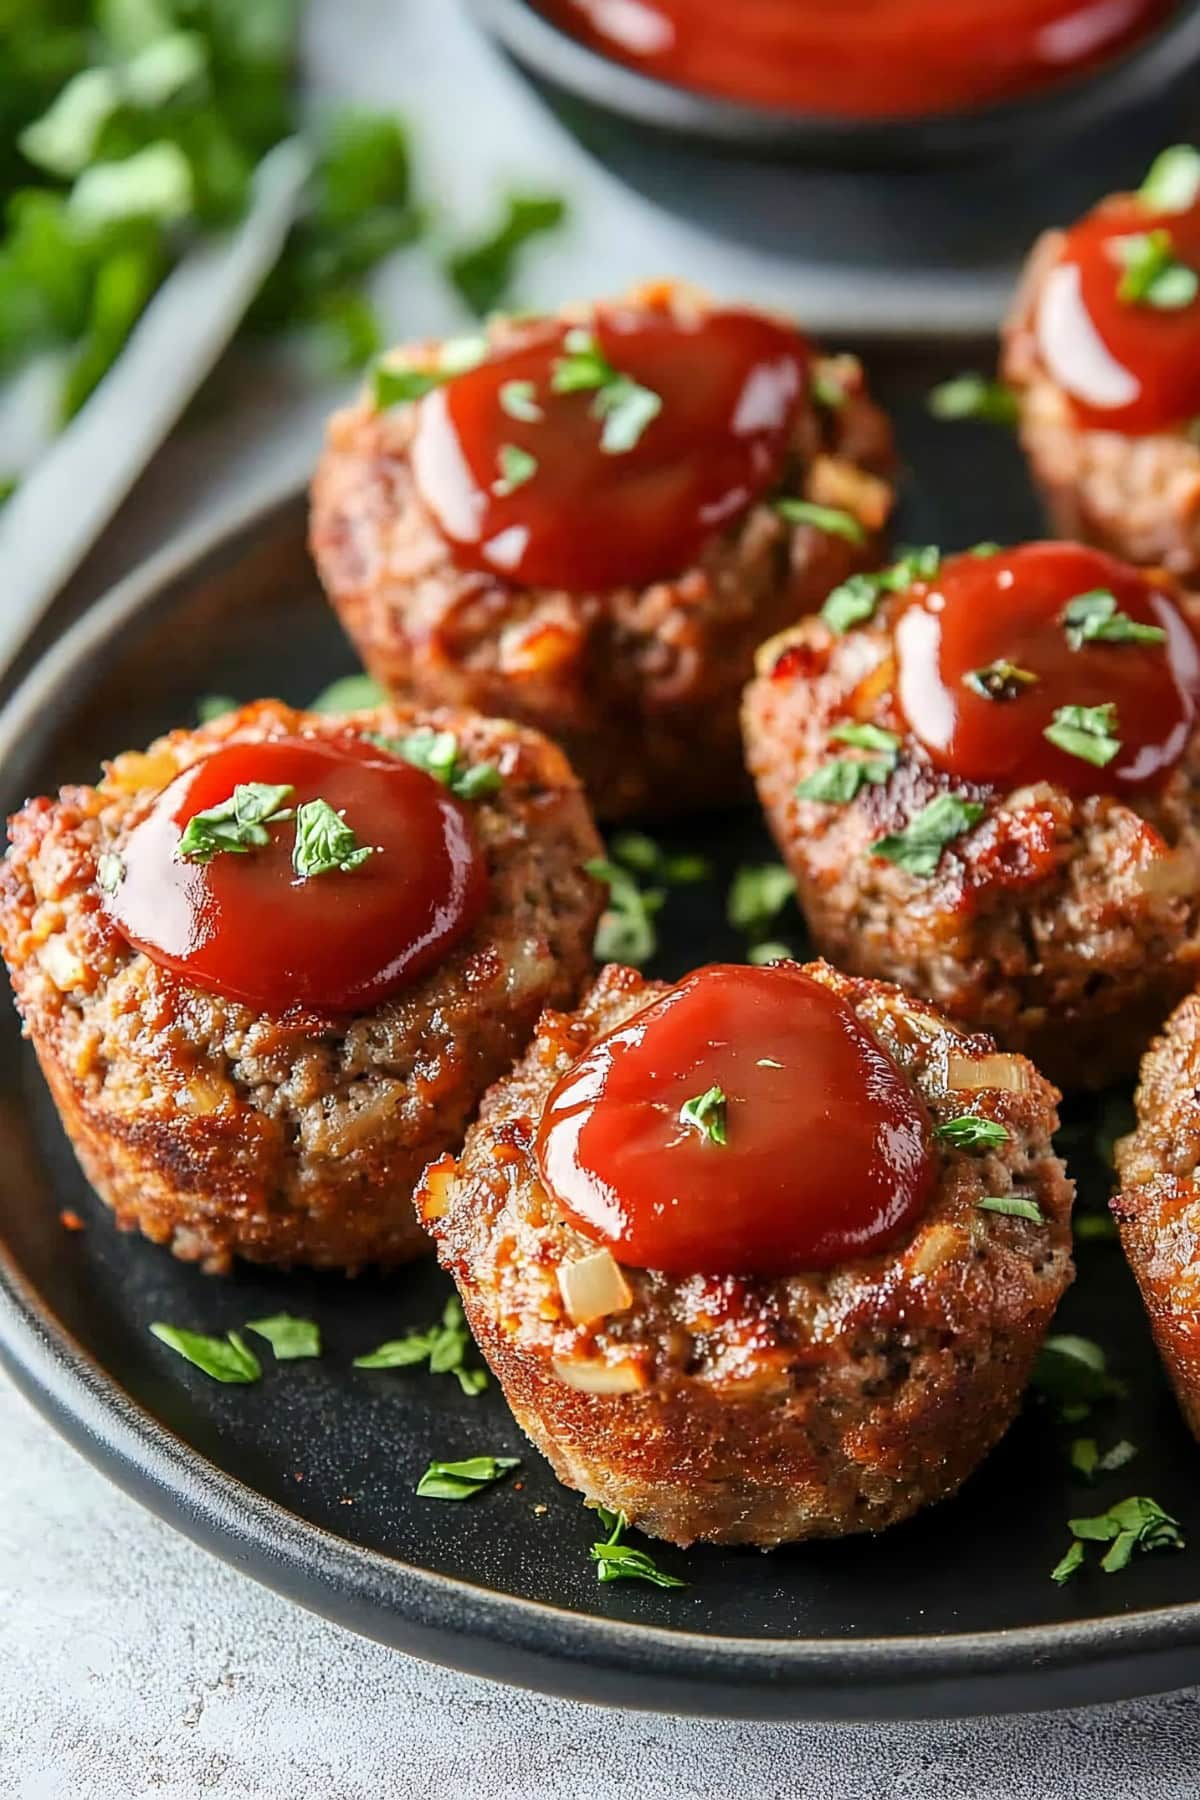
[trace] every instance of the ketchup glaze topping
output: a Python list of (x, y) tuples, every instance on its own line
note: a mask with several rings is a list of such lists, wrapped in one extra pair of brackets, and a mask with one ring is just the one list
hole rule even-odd
[[(1038, 291), (1034, 328), (1040, 360), (1052, 379), (1065, 391), (1080, 424), (1134, 436), (1183, 426), (1200, 416), (1200, 297), (1186, 298), (1200, 264), (1200, 198), (1181, 211), (1154, 210), (1135, 194), (1106, 202), (1066, 233), (1057, 262), (1047, 272)], [(1141, 298), (1131, 298), (1139, 286), (1136, 267), (1130, 280), (1130, 258), (1154, 258), (1177, 265), (1176, 287), (1148, 284)], [(1142, 261), (1147, 275), (1154, 263)]]
[(623, 1025), (596, 1041), (553, 1088), (538, 1129), (537, 1153), (543, 1181), (578, 1230), (628, 1264), (667, 1272), (774, 1276), (827, 1266), (885, 1249), (913, 1225), (929, 1201), (933, 1178), (928, 1119), (909, 1083), (843, 999), (793, 965), (710, 965), (690, 975)]
[[(162, 791), (149, 812), (115, 848), (115, 864), (99, 872), (106, 909), (121, 933), (154, 961), (185, 976), (191, 983), (277, 1016), (294, 1007), (337, 1012), (369, 1009), (436, 963), (475, 923), (487, 902), (488, 882), (483, 858), (464, 807), (430, 775), (356, 737), (332, 739), (292, 737), (226, 745), (187, 768)], [(301, 819), (277, 816), (263, 827), (268, 840), (239, 851), (219, 851), (206, 860), (186, 860), (179, 854), (181, 836), (195, 815), (228, 802), (238, 788), (251, 783), (291, 787), (277, 811), (287, 815), (319, 799), (343, 817), (365, 855), (348, 854), (349, 867), (299, 877), (293, 862)]]
[(746, 103), (800, 112), (857, 117), (923, 116), (992, 103), (1030, 92), (1102, 62), (1153, 28), (1171, 9), (1172, 0), (972, 0), (966, 5), (949, 5), (943, 0), (696, 0), (536, 0), (542, 13), (593, 48), (660, 80)]
[(965, 780), (1009, 788), (1042, 780), (1082, 793), (1135, 789), (1162, 779), (1180, 758), (1193, 727), (1200, 688), (1200, 654), (1194, 634), (1175, 601), (1133, 568), (1104, 553), (1069, 543), (1044, 542), (983, 555), (967, 554), (948, 559), (933, 578), (914, 585), (894, 624), (898, 701), (909, 727), (937, 766)]
[(729, 310), (685, 315), (664, 306), (631, 303), (598, 309), (586, 326), (534, 321), (476, 367), (455, 376), (420, 400), (411, 460), (416, 487), (460, 565), (517, 582), (581, 592), (649, 582), (683, 569), (707, 540), (727, 527), (778, 480), (807, 376), (809, 347), (794, 329), (755, 313)]

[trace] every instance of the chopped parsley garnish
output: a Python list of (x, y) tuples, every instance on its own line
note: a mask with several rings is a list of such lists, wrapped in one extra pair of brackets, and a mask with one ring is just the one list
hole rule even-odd
[(1076, 651), (1089, 642), (1122, 643), (1158, 643), (1165, 640), (1167, 634), (1163, 628), (1138, 622), (1119, 610), (1117, 598), (1109, 590), (1097, 589), (1076, 596), (1068, 603), (1061, 616), (1069, 646)]
[(1073, 1439), (1070, 1447), (1069, 1458), (1072, 1469), (1085, 1481), (1091, 1482), (1097, 1474), (1112, 1473), (1127, 1465), (1137, 1454), (1136, 1448), (1129, 1440), (1121, 1439), (1101, 1456), (1096, 1439), (1090, 1437)]
[(471, 311), (480, 318), (504, 306), (510, 297), (520, 251), (533, 238), (558, 228), (566, 216), (566, 203), (558, 195), (513, 192), (504, 198), (504, 215), (496, 229), (482, 239), (457, 251), (445, 264), (446, 274)]
[(834, 727), (828, 734), (831, 741), (840, 742), (874, 753), (860, 759), (836, 758), (822, 765), (795, 787), (797, 797), (833, 804), (844, 804), (854, 799), (864, 785), (881, 785), (887, 781), (897, 762), (900, 740), (896, 734), (876, 725), (848, 722)]
[(727, 1096), (719, 1085), (713, 1085), (700, 1095), (689, 1099), (680, 1109), (679, 1118), (682, 1123), (696, 1131), (709, 1142), (722, 1147), (727, 1146)]
[(1060, 1334), (1047, 1339), (1038, 1356), (1032, 1376), (1032, 1387), (1056, 1405), (1062, 1418), (1068, 1422), (1075, 1422), (1087, 1416), (1095, 1403), (1120, 1396), (1124, 1391), (1124, 1384), (1108, 1373), (1106, 1355), (1101, 1346), (1090, 1339), (1072, 1334)]
[(623, 1533), (629, 1528), (625, 1512), (613, 1512), (603, 1507), (596, 1507), (602, 1527), (610, 1534), (604, 1539), (592, 1544), (590, 1554), (597, 1565), (597, 1578), (601, 1583), (622, 1579), (638, 1579), (663, 1588), (684, 1587), (686, 1582), (658, 1568), (649, 1554), (622, 1542)]
[(610, 840), (609, 847), (612, 856), (637, 874), (661, 880), (672, 886), (692, 885), (708, 880), (712, 873), (711, 864), (703, 855), (689, 852), (667, 852), (644, 832), (626, 831), (618, 834)]
[(316, 1358), (321, 1355), (320, 1331), (316, 1322), (284, 1313), (247, 1322), (246, 1329), (261, 1337), (269, 1343), (278, 1361)]
[(363, 672), (335, 679), (311, 701), (307, 710), (322, 714), (339, 714), (372, 709), (386, 703), (388, 695), (380, 684)]
[(1181, 144), (1166, 148), (1154, 160), (1138, 192), (1138, 198), (1148, 210), (1158, 212), (1182, 212), (1190, 209), (1200, 196), (1200, 152), (1194, 146)]
[(446, 1304), (440, 1323), (424, 1332), (411, 1332), (402, 1338), (384, 1342), (373, 1351), (354, 1359), (353, 1367), (368, 1369), (384, 1369), (427, 1364), (430, 1373), (453, 1373), (465, 1395), (476, 1396), (487, 1386), (487, 1371), (481, 1367), (464, 1367), (464, 1358), (472, 1342), (459, 1301), (453, 1296)]
[(1119, 728), (1115, 703), (1107, 703), (1093, 707), (1067, 705), (1056, 708), (1050, 725), (1045, 728), (1043, 735), (1056, 748), (1099, 767), (1107, 766), (1120, 751), (1122, 742), (1116, 734)]
[(292, 861), (295, 872), (302, 880), (334, 872), (353, 872), (375, 854), (372, 846), (360, 844), (358, 837), (342, 816), (321, 797), (301, 804), (296, 812), (296, 835)]
[(1073, 1540), (1067, 1552), (1052, 1572), (1051, 1578), (1061, 1585), (1085, 1562), (1085, 1544), (1091, 1541), (1110, 1545), (1099, 1564), (1104, 1573), (1118, 1572), (1127, 1567), (1135, 1551), (1147, 1552), (1170, 1548), (1181, 1549), (1186, 1544), (1178, 1521), (1147, 1496), (1131, 1496), (1096, 1516), (1070, 1519), (1068, 1525)]
[(998, 554), (1003, 547), (996, 541), (992, 540), (982, 540), (969, 547), (966, 554), (979, 558), (985, 558)]
[(928, 409), (934, 417), (944, 421), (969, 419), (996, 425), (1011, 426), (1017, 422), (1019, 408), (1016, 394), (1006, 383), (975, 372), (968, 372), (942, 383), (931, 390), (927, 398)]
[(125, 864), (120, 855), (112, 851), (104, 851), (99, 857), (97, 863), (97, 882), (102, 892), (111, 895), (116, 892), (125, 875)]
[(198, 723), (202, 725), (209, 723), (237, 709), (239, 703), (231, 696), (223, 694), (208, 694), (200, 697), (196, 703), (196, 714)]
[(262, 1371), (260, 1362), (238, 1332), (230, 1331), (223, 1337), (210, 1336), (155, 1321), (149, 1328), (152, 1334), (169, 1348), (218, 1382), (229, 1384), (248, 1384), (260, 1379)]
[(650, 960), (657, 946), (657, 935), (652, 919), (665, 902), (665, 892), (659, 888), (643, 889), (629, 870), (606, 858), (593, 858), (584, 864), (585, 871), (608, 886), (608, 905), (601, 917), (595, 934), (594, 953), (598, 960), (621, 962), (639, 966)]
[(418, 1496), (450, 1501), (467, 1500), (497, 1482), (520, 1465), (520, 1458), (482, 1455), (454, 1462), (431, 1461), (415, 1489)]
[(933, 1137), (949, 1143), (956, 1148), (969, 1149), (993, 1149), (1009, 1141), (1010, 1134), (1005, 1126), (997, 1121), (966, 1113), (934, 1126)]
[(975, 1203), (979, 1210), (1007, 1216), (1018, 1217), (1043, 1226), (1046, 1222), (1038, 1203), (1028, 1196), (1014, 1195), (1007, 1196), (991, 1196), (982, 1198)]
[(783, 497), (773, 503), (775, 511), (789, 523), (810, 525), (826, 533), (840, 537), (855, 545), (866, 544), (866, 533), (860, 521), (847, 511), (817, 504), (803, 499)]
[(498, 398), (501, 409), (507, 416), (522, 422), (540, 422), (545, 416), (536, 398), (536, 386), (532, 380), (515, 379), (504, 382), (499, 389)]
[(506, 497), (531, 480), (538, 470), (537, 458), (521, 447), (507, 442), (500, 446), (497, 456), (498, 477), (492, 483), (491, 492), (498, 497)]
[(1117, 289), (1118, 299), (1126, 304), (1147, 306), (1160, 310), (1174, 311), (1190, 306), (1200, 292), (1200, 277), (1195, 270), (1175, 257), (1171, 231), (1160, 227), (1147, 232), (1109, 239), (1109, 250), (1124, 267)]
[(458, 798), (473, 801), (495, 793), (503, 785), (499, 769), (492, 763), (464, 764), (457, 738), (450, 731), (437, 731), (426, 725), (398, 740), (379, 734), (367, 734), (369, 740), (385, 750), (401, 757), (442, 783)]
[(905, 550), (895, 563), (884, 569), (867, 574), (855, 574), (830, 592), (821, 610), (821, 616), (833, 631), (840, 635), (871, 618), (882, 596), (889, 592), (903, 592), (917, 581), (934, 579), (940, 565), (941, 553), (935, 545)]
[(447, 340), (441, 345), (435, 364), (419, 367), (392, 363), (385, 360), (377, 363), (372, 374), (373, 401), (377, 410), (386, 410), (395, 405), (419, 399), (456, 376), (476, 367), (485, 360), (488, 348), (487, 340), (480, 334)]
[(982, 803), (969, 801), (956, 794), (946, 793), (936, 797), (900, 832), (888, 834), (870, 845), (870, 854), (893, 863), (915, 876), (930, 877), (935, 873), (945, 847), (979, 823), (986, 809)]
[(1111, 1241), (1119, 1236), (1115, 1221), (1108, 1212), (1077, 1211), (1073, 1215), (1073, 1229), (1075, 1238), (1079, 1242)]
[(1037, 684), (1038, 678), (1034, 673), (1021, 667), (1006, 659), (998, 659), (987, 665), (970, 671), (963, 677), (964, 684), (985, 699), (1001, 702), (1014, 700), (1026, 689)]
[(734, 928), (758, 939), (771, 927), (795, 893), (795, 881), (791, 874), (781, 863), (745, 865), (737, 870), (729, 890), (726, 909), (728, 922)]
[(205, 864), (219, 853), (243, 854), (271, 843), (269, 826), (293, 819), (294, 809), (284, 804), (294, 796), (292, 785), (253, 782), (237, 785), (229, 799), (193, 815), (182, 832), (175, 850), (176, 860)]
[(790, 946), (778, 941), (767, 940), (748, 947), (746, 958), (747, 962), (755, 966), (761, 966), (777, 961), (796, 960), (794, 952)]
[(661, 397), (618, 370), (610, 363), (592, 332), (585, 327), (573, 327), (564, 338), (564, 355), (556, 360), (552, 368), (551, 385), (555, 393), (594, 391), (593, 414), (602, 421), (601, 450), (609, 454), (623, 454), (633, 449), (648, 426), (661, 410)]

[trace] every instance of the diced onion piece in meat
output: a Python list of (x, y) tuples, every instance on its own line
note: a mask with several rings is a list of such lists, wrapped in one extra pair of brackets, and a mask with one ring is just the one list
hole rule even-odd
[(573, 1262), (559, 1265), (558, 1280), (567, 1314), (575, 1324), (585, 1325), (616, 1312), (623, 1311), (631, 1304), (632, 1294), (615, 1259), (607, 1249), (600, 1249)]
[(453, 1156), (446, 1154), (428, 1166), (415, 1197), (417, 1208), (423, 1221), (427, 1224), (442, 1218), (448, 1209), (451, 1182), (456, 1172), (456, 1166)]
[(918, 1240), (914, 1248), (910, 1265), (912, 1272), (919, 1275), (929, 1275), (946, 1262), (959, 1256), (963, 1250), (964, 1242), (962, 1232), (954, 1225), (942, 1223), (930, 1226)]
[(1195, 892), (1200, 876), (1195, 857), (1191, 852), (1178, 851), (1165, 855), (1159, 856), (1135, 871), (1135, 880), (1142, 890), (1153, 897), (1170, 898), (1189, 895)]
[(65, 993), (79, 987), (86, 980), (86, 971), (83, 963), (64, 936), (56, 935), (47, 939), (39, 951), (39, 962), (57, 989)]
[(629, 1361), (613, 1364), (593, 1359), (570, 1359), (554, 1358), (552, 1364), (555, 1374), (564, 1384), (583, 1392), (605, 1395), (614, 1395), (636, 1391), (645, 1385), (643, 1376), (637, 1365)]
[(954, 1091), (974, 1091), (987, 1089), (1023, 1093), (1029, 1089), (1029, 1070), (1023, 1059), (1002, 1053), (968, 1056), (952, 1051), (947, 1055), (946, 1087)]

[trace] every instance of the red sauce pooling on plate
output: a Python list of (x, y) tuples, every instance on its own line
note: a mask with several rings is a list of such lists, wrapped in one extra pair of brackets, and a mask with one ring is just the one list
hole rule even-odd
[[(1073, 792), (1091, 793), (1138, 788), (1162, 779), (1180, 758), (1194, 724), (1200, 685), (1200, 653), (1192, 631), (1175, 602), (1127, 564), (1095, 550), (1067, 543), (1035, 543), (985, 556), (964, 555), (948, 559), (934, 579), (916, 585), (895, 624), (899, 703), (910, 728), (936, 765), (967, 781), (1007, 788), (1045, 780)], [(1120, 751), (1104, 767), (1057, 747), (1043, 735), (1060, 707), (1096, 707), (1115, 704)], [(1099, 590), (1111, 594), (1127, 620), (1162, 630), (1166, 637), (1156, 643), (1088, 641), (1073, 649), (1062, 616), (1070, 600)], [(999, 683), (1004, 691), (991, 699), (968, 677), (1005, 662), (1036, 678)]]
[[(487, 902), (486, 868), (465, 810), (436, 780), (408, 763), (351, 736), (335, 739), (288, 738), (227, 745), (185, 770), (161, 792), (149, 813), (117, 847), (124, 872), (104, 904), (128, 941), (196, 985), (278, 1016), (293, 1007), (335, 1012), (367, 1010), (438, 962), (475, 922)], [(359, 867), (298, 878), (292, 865), (296, 821), (268, 825), (270, 843), (243, 853), (218, 853), (208, 862), (182, 861), (176, 853), (182, 831), (193, 815), (227, 801), (239, 783), (291, 784), (290, 807), (322, 797), (373, 852)]]
[(546, 16), (593, 48), (655, 78), (739, 102), (803, 113), (855, 117), (919, 116), (952, 112), (1011, 99), (1091, 68), (1134, 42), (1169, 14), (1173, 0), (850, 0), (639, 0), (536, 0)]
[(1038, 294), (1034, 324), (1040, 360), (1054, 381), (1067, 392), (1080, 424), (1137, 436), (1184, 425), (1200, 415), (1200, 299), (1174, 309), (1120, 299), (1123, 268), (1117, 242), (1159, 230), (1169, 231), (1173, 257), (1200, 271), (1200, 202), (1179, 213), (1151, 212), (1133, 196), (1106, 203), (1066, 233), (1058, 261), (1045, 275)]
[[(640, 586), (685, 568), (708, 539), (726, 528), (779, 479), (794, 419), (805, 385), (810, 350), (797, 331), (758, 314), (728, 310), (684, 318), (666, 308), (632, 304), (599, 310), (587, 327), (613, 370), (656, 396), (661, 405), (629, 449), (604, 449), (605, 403), (596, 388), (555, 392), (555, 370), (578, 341), (557, 321), (531, 325), (515, 343), (422, 399), (411, 461), (418, 490), (461, 565), (522, 583), (585, 592), (625, 585)], [(515, 484), (504, 479), (505, 458), (527, 459)]]
[[(689, 976), (622, 1026), (598, 1040), (559, 1081), (546, 1104), (536, 1144), (543, 1180), (579, 1230), (627, 1264), (674, 1273), (777, 1275), (830, 1265), (883, 1250), (914, 1224), (929, 1200), (933, 1171), (927, 1116), (906, 1079), (844, 1000), (794, 966), (710, 965)], [(724, 1145), (681, 1118), (681, 1108), (714, 1086), (723, 1090)]]

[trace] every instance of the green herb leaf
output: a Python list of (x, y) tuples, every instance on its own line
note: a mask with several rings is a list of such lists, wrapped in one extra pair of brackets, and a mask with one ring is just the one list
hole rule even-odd
[(431, 1338), (429, 1333), (414, 1332), (401, 1339), (384, 1341), (374, 1350), (353, 1359), (353, 1368), (378, 1369), (412, 1366), (429, 1361)]
[(1116, 734), (1119, 728), (1115, 703), (1106, 703), (1095, 707), (1063, 706), (1055, 709), (1052, 722), (1042, 733), (1047, 740), (1065, 753), (1079, 758), (1099, 767), (1107, 766), (1120, 751), (1122, 743)]
[(1036, 1360), (1031, 1383), (1033, 1388), (1058, 1406), (1064, 1417), (1076, 1419), (1086, 1416), (1093, 1404), (1124, 1393), (1124, 1384), (1108, 1373), (1105, 1353), (1099, 1344), (1078, 1335), (1060, 1334), (1047, 1339)]
[(544, 413), (536, 398), (536, 384), (531, 380), (508, 380), (501, 385), (498, 395), (501, 410), (508, 416), (522, 422), (540, 422), (544, 417)]
[(949, 1143), (956, 1148), (971, 1149), (989, 1149), (996, 1148), (1010, 1140), (1010, 1133), (1004, 1125), (997, 1121), (966, 1113), (934, 1126), (933, 1137)]
[(487, 1384), (487, 1372), (483, 1368), (465, 1366), (464, 1359), (472, 1343), (461, 1306), (456, 1297), (451, 1297), (446, 1303), (440, 1323), (423, 1332), (409, 1332), (405, 1337), (385, 1342), (373, 1351), (354, 1359), (355, 1368), (377, 1369), (413, 1366), (426, 1362), (431, 1373), (446, 1373), (455, 1375), (464, 1394), (474, 1396), (483, 1391)]
[(1192, 304), (1200, 290), (1200, 277), (1195, 270), (1175, 257), (1172, 233), (1163, 227), (1146, 232), (1109, 239), (1108, 250), (1125, 268), (1117, 288), (1118, 299), (1127, 304), (1148, 306), (1160, 310), (1179, 310)]
[(1068, 1520), (1068, 1525), (1075, 1539), (1085, 1542), (1106, 1542), (1111, 1546), (1099, 1564), (1105, 1573), (1118, 1572), (1127, 1566), (1135, 1550), (1146, 1552), (1169, 1548), (1182, 1549), (1185, 1543), (1178, 1520), (1164, 1511), (1153, 1499), (1145, 1496), (1131, 1496), (1098, 1515)]
[(680, 1109), (679, 1116), (682, 1123), (695, 1130), (709, 1142), (722, 1147), (727, 1146), (727, 1096), (719, 1085), (712, 1085), (703, 1093), (688, 1100)]
[(381, 685), (364, 673), (339, 678), (322, 690), (310, 704), (307, 710), (322, 714), (340, 714), (373, 709), (387, 702), (388, 695)]
[(488, 355), (488, 341), (483, 335), (469, 335), (447, 340), (442, 343), (435, 364), (420, 367), (408, 366), (385, 359), (376, 364), (371, 377), (373, 403), (377, 410), (386, 410), (392, 406), (417, 400), (454, 377), (480, 365)]
[(693, 885), (708, 880), (712, 873), (711, 865), (705, 857), (691, 852), (674, 853), (666, 851), (644, 832), (624, 831), (610, 839), (609, 849), (613, 858), (637, 874), (660, 879), (673, 886)]
[(271, 842), (269, 826), (288, 821), (294, 816), (293, 809), (285, 804), (295, 794), (292, 785), (253, 782), (237, 785), (229, 799), (194, 814), (187, 823), (176, 845), (176, 860), (205, 864), (219, 853), (245, 854), (254, 848), (264, 847)]
[(196, 196), (191, 165), (179, 145), (164, 138), (118, 161), (95, 162), (78, 176), (69, 199), (70, 215), (81, 230), (96, 233), (137, 218), (171, 225), (187, 218), (194, 212)]
[(1109, 590), (1096, 589), (1076, 596), (1068, 603), (1061, 616), (1070, 648), (1077, 651), (1086, 643), (1096, 641), (1112, 643), (1157, 643), (1165, 641), (1166, 633), (1162, 628), (1137, 622), (1119, 610), (1117, 599)]
[(224, 1338), (197, 1333), (156, 1321), (149, 1328), (152, 1334), (169, 1348), (218, 1382), (229, 1384), (249, 1384), (261, 1378), (261, 1364), (239, 1333), (230, 1330)]
[(278, 1361), (316, 1358), (321, 1355), (321, 1339), (317, 1322), (285, 1313), (279, 1313), (247, 1323), (246, 1329), (261, 1337), (269, 1343)]
[(875, 758), (859, 759), (837, 758), (819, 766), (813, 773), (797, 784), (794, 791), (797, 797), (833, 805), (848, 804), (867, 785), (881, 785), (887, 782), (895, 766), (895, 758)]
[(455, 252), (445, 265), (446, 274), (471, 311), (481, 318), (505, 305), (509, 300), (515, 279), (520, 251), (532, 239), (558, 228), (566, 217), (567, 206), (562, 198), (553, 194), (513, 192), (504, 198), (504, 215), (495, 230), (477, 242)]
[(926, 878), (933, 876), (946, 846), (970, 830), (984, 816), (985, 806), (950, 792), (934, 798), (901, 832), (888, 834), (870, 845), (870, 854), (893, 863), (914, 875)]
[(537, 473), (538, 465), (537, 458), (521, 447), (507, 442), (500, 446), (497, 456), (498, 476), (491, 484), (491, 490), (497, 497), (506, 497), (528, 482)]
[(608, 886), (608, 905), (597, 926), (593, 952), (598, 960), (620, 962), (641, 966), (652, 957), (658, 944), (653, 918), (666, 900), (663, 889), (642, 889), (629, 870), (605, 858), (593, 858), (584, 864), (585, 871)]
[(1037, 1203), (1028, 1196), (1009, 1195), (1007, 1196), (991, 1196), (980, 1199), (975, 1204), (979, 1210), (1009, 1216), (1021, 1218), (1043, 1226), (1046, 1221)]
[(795, 894), (795, 882), (793, 876), (781, 863), (745, 865), (737, 870), (729, 890), (726, 909), (728, 922), (733, 928), (753, 937), (762, 935), (771, 927)]
[(551, 385), (555, 393), (566, 393), (595, 390), (592, 412), (602, 420), (601, 450), (609, 454), (621, 454), (633, 449), (647, 427), (661, 410), (661, 397), (611, 365), (591, 330), (575, 326), (564, 337), (564, 355), (556, 360), (552, 368)]
[(1098, 1466), (1099, 1460), (1098, 1444), (1094, 1438), (1077, 1438), (1071, 1442), (1069, 1456), (1070, 1464), (1073, 1470), (1085, 1480), (1091, 1480)]
[(966, 554), (979, 558), (987, 558), (999, 553), (1003, 547), (995, 540), (981, 540), (969, 548)]
[(800, 499), (783, 497), (773, 502), (774, 510), (789, 523), (810, 525), (828, 534), (840, 537), (859, 547), (867, 542), (867, 535), (860, 521), (848, 512)]
[(994, 701), (1010, 701), (1018, 698), (1023, 691), (1037, 684), (1038, 676), (1006, 659), (998, 659), (987, 665), (970, 671), (963, 677), (965, 684), (982, 697)]
[(221, 694), (202, 695), (196, 702), (196, 713), (198, 722), (203, 725), (236, 710), (239, 703), (232, 696)]
[(457, 737), (453, 733), (424, 726), (398, 740), (377, 734), (367, 734), (369, 741), (411, 763), (440, 782), (459, 798), (474, 801), (496, 793), (503, 784), (499, 769), (492, 763), (465, 764)]
[(1019, 415), (1018, 397), (1006, 383), (975, 373), (965, 373), (936, 386), (927, 397), (928, 409), (934, 417), (944, 421), (967, 419), (1004, 426), (1015, 426)]
[(100, 854), (97, 861), (97, 883), (103, 893), (111, 896), (117, 891), (125, 874), (125, 865), (120, 855), (112, 851), (105, 851)]
[(855, 747), (894, 757), (898, 754), (901, 742), (899, 735), (871, 723), (845, 722), (832, 727), (828, 734), (830, 741), (846, 743)]
[(833, 631), (840, 635), (871, 618), (882, 596), (889, 592), (904, 592), (916, 582), (933, 579), (940, 565), (940, 551), (934, 545), (906, 550), (890, 567), (868, 574), (856, 574), (830, 592), (821, 610), (821, 616)]
[(1076, 1211), (1073, 1216), (1073, 1229), (1076, 1240), (1080, 1242), (1097, 1241), (1111, 1241), (1119, 1236), (1116, 1224), (1109, 1213)]
[(1139, 199), (1148, 210), (1158, 212), (1181, 212), (1189, 210), (1200, 196), (1200, 151), (1188, 143), (1165, 148), (1153, 162), (1138, 192)]
[(613, 1513), (604, 1508), (597, 1508), (601, 1521), (611, 1534), (607, 1538), (592, 1545), (590, 1551), (591, 1558), (597, 1565), (597, 1580), (603, 1582), (625, 1579), (637, 1579), (664, 1588), (684, 1587), (686, 1582), (659, 1569), (649, 1554), (621, 1542), (622, 1535), (628, 1528), (628, 1520), (623, 1512)]
[(1085, 1561), (1085, 1552), (1083, 1544), (1077, 1540), (1072, 1540), (1066, 1552), (1051, 1572), (1051, 1579), (1060, 1586), (1067, 1581)]
[(335, 872), (353, 872), (375, 853), (374, 847), (360, 844), (355, 832), (322, 797), (301, 804), (296, 813), (296, 835), (292, 861), (295, 873), (303, 880)]
[(762, 966), (776, 961), (797, 960), (794, 951), (787, 945), (781, 942), (769, 940), (749, 946), (746, 955), (746, 962), (756, 966)]
[(414, 1490), (419, 1496), (451, 1501), (467, 1500), (497, 1482), (521, 1464), (517, 1457), (498, 1457), (482, 1455), (454, 1462), (431, 1461)]
[(81, 173), (93, 156), (103, 128), (122, 101), (120, 78), (114, 70), (104, 66), (82, 69), (62, 88), (46, 112), (22, 130), (17, 140), (21, 153), (29, 162), (66, 181)]

